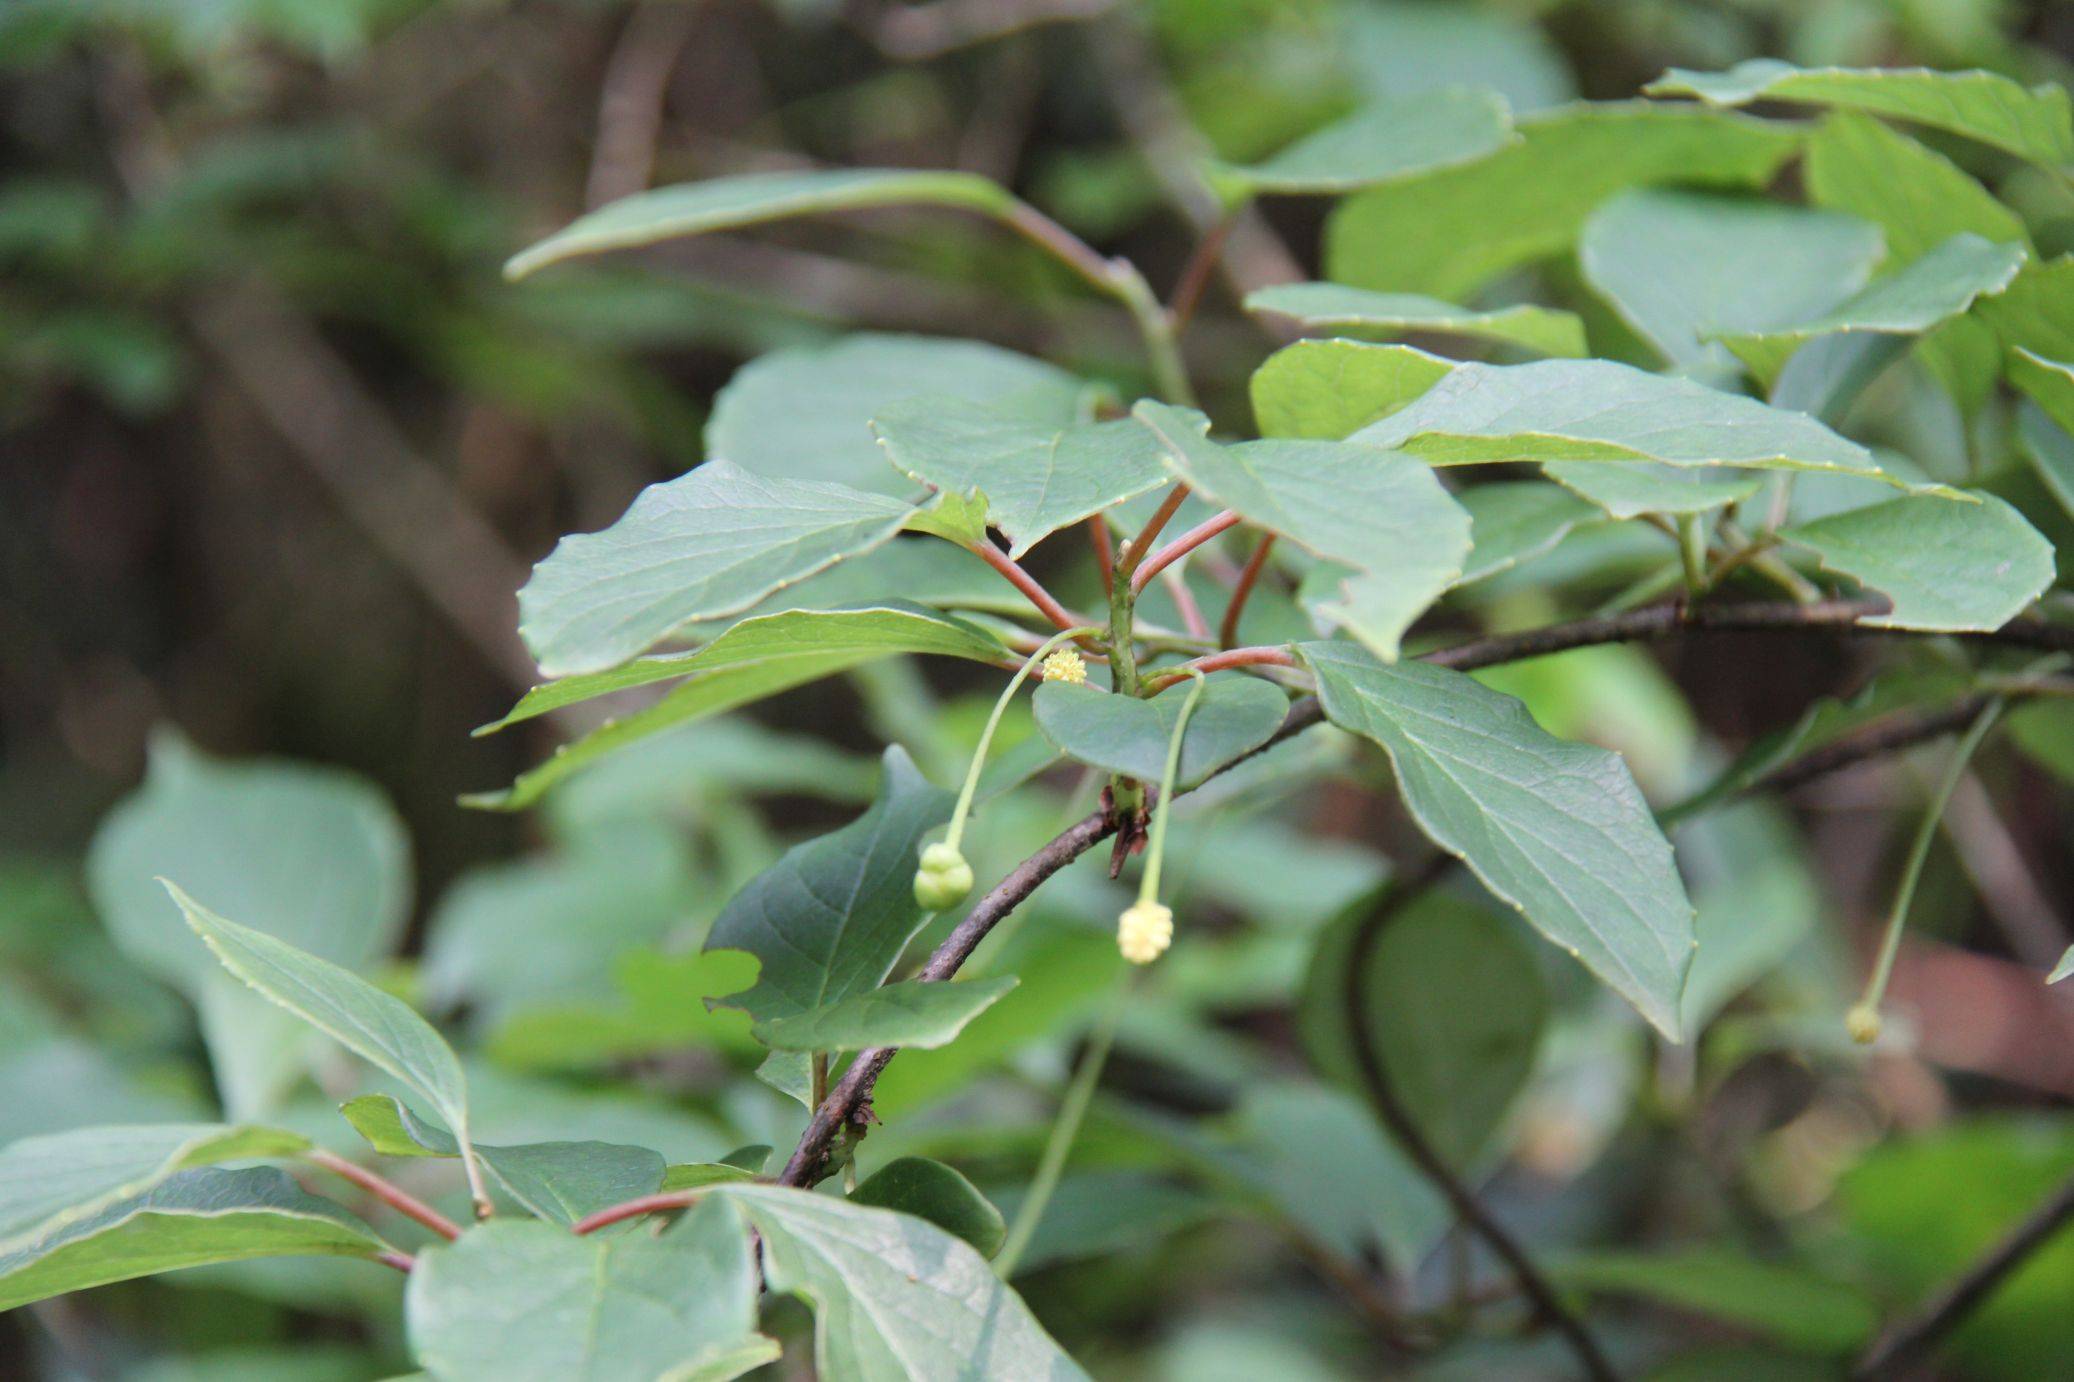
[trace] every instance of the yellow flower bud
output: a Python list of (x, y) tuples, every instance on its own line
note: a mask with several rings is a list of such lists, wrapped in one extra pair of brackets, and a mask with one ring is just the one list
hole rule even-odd
[(1062, 647), (1047, 655), (1042, 664), (1042, 679), (1047, 682), (1062, 682), (1075, 685), (1085, 684), (1087, 677), (1086, 664), (1080, 653), (1069, 647)]
[(927, 911), (938, 912), (957, 906), (969, 894), (975, 878), (969, 864), (958, 850), (947, 842), (935, 842), (924, 847), (920, 856), (920, 865), (914, 877), (913, 888), (916, 902)]
[(1160, 956), (1170, 945), (1173, 933), (1173, 918), (1171, 909), (1154, 901), (1140, 901), (1127, 908), (1119, 917), (1118, 942), (1120, 951), (1125, 959), (1135, 964), (1148, 964)]
[(1882, 1020), (1877, 1010), (1867, 1004), (1857, 1004), (1849, 1010), (1845, 1019), (1845, 1027), (1851, 1039), (1859, 1045), (1869, 1045), (1878, 1039), (1882, 1028)]

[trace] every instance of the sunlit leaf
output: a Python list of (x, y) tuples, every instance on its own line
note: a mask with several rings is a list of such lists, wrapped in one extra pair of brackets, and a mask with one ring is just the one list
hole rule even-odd
[(1303, 138), (1254, 166), (1220, 166), (1217, 176), (1256, 193), (1330, 193), (1399, 180), (1477, 160), (1510, 143), (1509, 111), (1503, 99), (1488, 89), (1458, 87), (1378, 102)]
[(1413, 333), (1451, 335), (1521, 347), (1542, 355), (1575, 357), (1587, 354), (1583, 323), (1574, 313), (1528, 304), (1483, 310), (1467, 308), (1416, 294), (1378, 292), (1331, 283), (1298, 283), (1272, 286), (1250, 292), (1244, 302), (1249, 311), (1292, 318), (1307, 328), (1358, 339), (1389, 339)]
[(1014, 975), (954, 982), (911, 981), (885, 985), (849, 996), (817, 1008), (756, 1024), (756, 1036), (774, 1049), (816, 1052), (852, 1051), (877, 1046), (930, 1049), (949, 1044), (975, 1018), (1017, 985)]

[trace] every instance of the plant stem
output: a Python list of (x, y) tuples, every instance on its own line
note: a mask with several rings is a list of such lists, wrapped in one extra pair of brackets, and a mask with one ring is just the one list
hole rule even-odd
[(304, 1154), (305, 1160), (340, 1177), (361, 1188), (381, 1202), (449, 1241), (460, 1238), (462, 1228), (435, 1209), (375, 1172), (324, 1149), (316, 1148)]
[(1146, 864), (1140, 880), (1139, 902), (1156, 902), (1169, 822), (1171, 818), (1183, 742), (1188, 724), (1206, 685), (1206, 678), (1200, 670), (1189, 668), (1183, 674), (1193, 678), (1194, 684), (1181, 705), (1168, 746), (1146, 854)]
[(1137, 268), (1124, 258), (1107, 258), (1037, 209), (1019, 201), (998, 216), (1003, 223), (1054, 256), (1099, 290), (1121, 302), (1136, 323), (1158, 391), (1169, 402), (1193, 406), (1196, 400), (1180, 354), (1173, 324)]
[(991, 541), (983, 539), (971, 546), (971, 550), (1017, 587), (1048, 620), (1061, 629), (1076, 628), (1087, 622), (1073, 615), (1039, 582)]
[(661, 1192), (643, 1196), (602, 1209), (576, 1222), (570, 1231), (580, 1236), (586, 1236), (611, 1224), (652, 1213), (680, 1210), (691, 1206), (707, 1192), (702, 1189)]
[(2074, 1177), (2067, 1179), (2029, 1215), (1975, 1263), (1941, 1290), (1921, 1312), (1882, 1334), (1854, 1368), (1851, 1376), (1859, 1382), (1895, 1376), (1982, 1305), (2010, 1274), (2074, 1219)]
[(1704, 594), (1707, 588), (1707, 538), (1700, 514), (1686, 514), (1679, 517), (1677, 532), (1686, 586), (1689, 594), (1695, 598)]
[(1166, 310), (1172, 329), (1177, 334), (1185, 330), (1197, 306), (1242, 210), (1241, 206), (1233, 206), (1217, 219), (1201, 237), (1196, 248), (1177, 279)]
[(1210, 633), (1199, 604), (1187, 583), (1183, 569), (1170, 566), (1159, 574), (1181, 617), (1184, 629), (1189, 636), (1205, 642), (1209, 641)]
[(1147, 678), (1144, 684), (1146, 694), (1153, 695), (1194, 673), (1205, 674), (1234, 667), (1253, 665), (1297, 666), (1297, 659), (1287, 647), (1262, 645), (1230, 649), (1198, 658)]
[(1011, 1278), (1039, 1224), (1068, 1159), (1110, 1051), (1130, 987), (1128, 972), (1120, 976), (1073, 1073), (1025, 1198), (993, 1267), (1003, 1281)]
[[(959, 847), (992, 739), (1005, 712), (1021, 685), (1043, 662), (1046, 657), (1064, 642), (1094, 630), (1091, 626), (1063, 630), (1038, 647), (1022, 664), (998, 698), (983, 729), (951, 816), (945, 840), (953, 849)], [(817, 1057), (819, 1078), (824, 1082), (826, 1077), (825, 1057)]]
[(1104, 515), (1096, 514), (1085, 520), (1101, 583), (1106, 590), (1113, 576), (1114, 557), (1109, 529)]
[(1185, 483), (1176, 482), (1137, 535), (1120, 556), (1116, 564), (1116, 572), (1128, 578), (1144, 560), (1149, 547), (1187, 498), (1191, 490)]
[(415, 1268), (415, 1258), (409, 1254), (391, 1250), (385, 1250), (376, 1254), (375, 1261), (408, 1275)]
[(1937, 826), (1968, 763), (2004, 708), (2001, 698), (1990, 699), (1951, 754), (1944, 773), (1935, 788), (1912, 841), (1888, 919), (1878, 954), (1859, 1006), (1876, 1012), (1884, 997), (1905, 923)]
[(1240, 515), (1231, 510), (1225, 510), (1184, 533), (1137, 566), (1132, 575), (1133, 593), (1141, 591), (1152, 578), (1181, 556), (1226, 531), (1241, 521)]
[[(1666, 605), (1467, 642), (1425, 656), (1424, 661), (1470, 671), (1580, 646), (1677, 636), (1696, 631), (1760, 631), (1847, 628), (1861, 616), (1886, 612), (1890, 605), (1882, 599), (1796, 605), (1782, 602), (1715, 606)], [(953, 977), (987, 935), (1050, 877), (1115, 833), (1119, 823), (1114, 813), (1098, 810), (1073, 823), (1014, 869), (972, 909), (935, 950), (916, 978), (937, 983)], [(784, 1185), (807, 1185), (815, 1178), (834, 1139), (858, 1108), (868, 1103), (873, 1085), (899, 1048), (879, 1047), (860, 1052), (811, 1118), (778, 1180)], [(2020, 618), (1993, 634), (1973, 635), (1982, 641), (2074, 652), (2074, 627)], [(1282, 726), (1262, 747), (1218, 769), (1221, 774), (1320, 722), (1322, 710), (1314, 697), (1297, 701)], [(1910, 631), (1859, 626), (1851, 632), (1868, 635), (1909, 635)]]
[(1257, 544), (1242, 570), (1229, 600), (1220, 627), (1219, 646), (1229, 650), (1236, 645), (1241, 617), (1276, 542), (1277, 534), (1267, 531)]
[(1115, 570), (1110, 585), (1109, 657), (1112, 671), (1112, 690), (1118, 694), (1134, 696), (1139, 695), (1139, 682), (1133, 638), (1134, 595), (1127, 566), (1120, 562)]
[(1357, 1070), (1378, 1116), (1418, 1169), (1439, 1189), (1463, 1224), (1478, 1235), (1503, 1260), (1541, 1318), (1554, 1327), (1574, 1353), (1585, 1374), (1599, 1382), (1614, 1382), (1619, 1377), (1583, 1323), (1572, 1314), (1527, 1252), (1489, 1212), (1436, 1151), (1400, 1099), (1372, 1045), (1359, 1035), (1371, 1030), (1368, 985), (1364, 982), (1370, 959), (1386, 924), (1412, 899), (1454, 862), (1449, 856), (1437, 855), (1418, 873), (1405, 878), (1357, 928), (1345, 962), (1343, 998), (1353, 1040), (1349, 1041)]

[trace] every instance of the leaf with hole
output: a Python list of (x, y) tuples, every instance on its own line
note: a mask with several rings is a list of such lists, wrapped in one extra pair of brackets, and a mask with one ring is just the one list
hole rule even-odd
[(1694, 913), (1666, 842), (1623, 760), (1607, 750), (1556, 739), (1538, 726), (1521, 703), (1450, 670), (1412, 661), (1386, 667), (1349, 643), (1303, 644), (1298, 651), (1318, 677), (1320, 699), (1330, 722), (1378, 743), (1390, 757), (1401, 793), (1417, 824), (1442, 848), (1464, 860), (1496, 897), (1519, 909), (1536, 928), (1623, 996), (1670, 1040), (1680, 1040), (1679, 999), (1694, 947)]

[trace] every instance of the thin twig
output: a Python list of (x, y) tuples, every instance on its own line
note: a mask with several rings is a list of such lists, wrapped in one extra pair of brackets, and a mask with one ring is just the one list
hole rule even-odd
[(1297, 659), (1287, 647), (1262, 645), (1230, 649), (1195, 659), (1147, 678), (1145, 684), (1146, 693), (1152, 694), (1188, 677), (1192, 670), (1206, 674), (1234, 667), (1256, 665), (1297, 666)]
[(1181, 617), (1184, 629), (1189, 636), (1207, 642), (1210, 636), (1207, 622), (1181, 568), (1168, 566), (1158, 574), (1174, 602)]
[(2074, 1177), (2070, 1177), (2030, 1214), (1980, 1258), (1935, 1295), (1923, 1309), (1886, 1330), (1855, 1366), (1852, 1376), (1860, 1382), (1896, 1376), (1960, 1324), (1993, 1294), (2001, 1283), (2074, 1218)]
[(1085, 521), (1098, 568), (1101, 588), (1108, 589), (1112, 580), (1114, 560), (1111, 538), (1106, 519), (1098, 513)]
[(329, 1171), (359, 1187), (386, 1205), (450, 1241), (460, 1238), (462, 1230), (455, 1222), (378, 1174), (330, 1151), (319, 1148), (305, 1153), (305, 1159), (313, 1165)]
[(596, 140), (586, 186), (585, 205), (592, 210), (610, 201), (645, 190), (651, 178), (670, 77), (691, 35), (698, 11), (695, 7), (673, 4), (644, 4), (632, 11), (609, 58), (601, 84)]
[(1127, 549), (1120, 554), (1115, 569), (1124, 576), (1130, 576), (1144, 560), (1148, 547), (1186, 500), (1190, 491), (1186, 484), (1176, 483), (1134, 539), (1130, 540)]
[(652, 1213), (680, 1210), (693, 1205), (705, 1192), (705, 1188), (688, 1190), (660, 1192), (639, 1197), (599, 1210), (572, 1225), (572, 1232), (580, 1236), (587, 1235), (615, 1223)]
[(1268, 531), (1262, 537), (1239, 574), (1220, 625), (1219, 646), (1228, 650), (1236, 646), (1241, 617), (1276, 542), (1277, 534)]
[(1241, 207), (1234, 207), (1216, 220), (1201, 236), (1197, 246), (1179, 276), (1170, 296), (1166, 311), (1172, 330), (1178, 334), (1185, 330), (1197, 307), (1211, 275), (1236, 224)]
[[(1707, 606), (1691, 611), (1675, 605), (1654, 607), (1513, 635), (1477, 640), (1431, 654), (1427, 660), (1463, 671), (1592, 644), (1679, 635), (1693, 630), (1738, 631), (1842, 628), (1863, 615), (1885, 612), (1885, 600)], [(1019, 865), (966, 916), (925, 963), (917, 978), (939, 982), (954, 975), (988, 933), (1049, 877), (1114, 833), (1117, 822), (1099, 810), (1076, 822)], [(879, 1075), (898, 1050), (882, 1046), (861, 1052), (814, 1114), (780, 1177), (781, 1184), (805, 1185), (816, 1176), (838, 1131), (864, 1107)], [(2074, 648), (2074, 627), (2047, 624), (2035, 619), (2015, 621), (1985, 638), (2050, 649)], [(1263, 752), (1322, 719), (1322, 709), (1313, 696), (1296, 701), (1282, 727), (1258, 752)], [(1762, 785), (1796, 785), (1807, 778), (1789, 765)], [(1881, 634), (1901, 631), (1867, 628), (1856, 631)]]
[(1396, 1092), (1372, 1044), (1359, 1037), (1370, 1029), (1369, 990), (1364, 980), (1369, 961), (1387, 923), (1454, 861), (1450, 856), (1437, 855), (1416, 874), (1406, 878), (1358, 925), (1345, 963), (1343, 997), (1353, 1040), (1349, 1042), (1359, 1075), (1382, 1122), (1421, 1172), (1440, 1190), (1462, 1222), (1484, 1240), (1503, 1261), (1540, 1316), (1566, 1341), (1587, 1375), (1602, 1382), (1612, 1382), (1618, 1375), (1587, 1328), (1567, 1307), (1524, 1248), (1494, 1217), (1433, 1147)]
[[(1226, 509), (1174, 539), (1140, 564), (1132, 574), (1133, 593), (1141, 592), (1147, 583), (1173, 562), (1239, 523), (1242, 517), (1235, 511)], [(1138, 549), (1134, 543), (1134, 556)]]
[(971, 545), (971, 550), (1017, 587), (1046, 618), (1061, 630), (1080, 627), (1091, 621), (1072, 614), (1034, 577), (991, 541), (983, 539)]
[(415, 1267), (415, 1258), (410, 1254), (392, 1250), (384, 1250), (376, 1254), (374, 1260), (408, 1275)]

